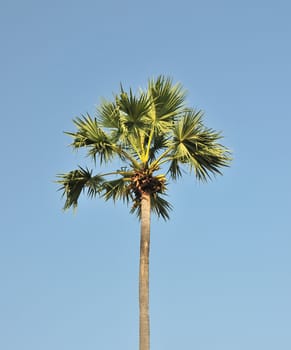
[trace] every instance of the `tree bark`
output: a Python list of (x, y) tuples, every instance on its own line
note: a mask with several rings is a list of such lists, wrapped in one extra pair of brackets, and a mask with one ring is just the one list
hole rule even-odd
[(139, 306), (140, 316), (139, 331), (139, 350), (150, 350), (150, 335), (149, 312), (149, 261), (150, 239), (150, 212), (151, 208), (150, 201), (150, 195), (147, 193), (143, 193), (141, 200), (141, 226), (140, 249), (140, 256), (139, 279)]

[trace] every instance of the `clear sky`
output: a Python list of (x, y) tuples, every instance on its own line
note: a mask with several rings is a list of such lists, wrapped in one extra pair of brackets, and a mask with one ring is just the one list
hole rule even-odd
[(101, 97), (110, 98), (118, 90), (120, 82), (135, 89), (145, 86), (149, 77), (165, 74), (182, 83), (188, 91), (188, 104), (205, 111), (205, 122), (207, 126), (223, 131), (225, 144), (235, 152), (232, 167), (208, 184), (197, 184), (194, 178), (186, 177), (176, 184), (171, 185), (169, 199), (174, 206), (170, 222), (153, 219), (151, 247), (151, 350), (259, 350), (291, 350), (291, 329), (290, 183), (291, 167), (290, 162), (291, 6), (289, 1), (253, 0), (190, 0), (106, 1), (96, 0), (70, 1), (2, 0), (0, 14), (1, 183), (0, 282), (0, 348), (4, 350), (106, 350), (117, 349), (136, 350), (138, 346), (138, 280), (139, 224), (123, 205), (81, 199), (77, 214), (62, 212), (63, 203), (54, 181), (56, 173), (69, 171), (79, 164), (91, 166), (88, 160), (72, 152), (68, 145), (71, 141), (62, 131), (73, 130), (72, 118), (86, 112), (93, 113)]

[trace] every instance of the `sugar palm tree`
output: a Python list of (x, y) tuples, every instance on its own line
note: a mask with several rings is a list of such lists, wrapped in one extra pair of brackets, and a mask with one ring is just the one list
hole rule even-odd
[(169, 216), (171, 205), (165, 198), (168, 179), (176, 180), (180, 178), (185, 171), (193, 172), (198, 180), (206, 181), (216, 174), (221, 174), (221, 168), (229, 165), (231, 159), (229, 150), (218, 142), (222, 138), (220, 133), (205, 127), (202, 120), (203, 112), (185, 106), (185, 92), (180, 84), (173, 84), (171, 79), (160, 75), (158, 78), (149, 80), (147, 88), (134, 95), (131, 89), (127, 92), (121, 86), (120, 91), (112, 101), (103, 101), (97, 109), (96, 117), (92, 117), (88, 114), (73, 120), (77, 131), (66, 133), (74, 139), (71, 145), (74, 149), (85, 148), (96, 165), (97, 159), (101, 165), (109, 163), (117, 159), (124, 165), (119, 169), (104, 173), (93, 174), (92, 170), (80, 167), (67, 173), (58, 175), (61, 188), (66, 199), (64, 209), (77, 206), (80, 193), (84, 192), (90, 197), (100, 197), (106, 200), (122, 200), (131, 205), (131, 212), (138, 215), (141, 225), (139, 279), (139, 303), (140, 315), (139, 350), (149, 350), (150, 337), (149, 316), (149, 260), (150, 238), (150, 217), (151, 211), (166, 220)]

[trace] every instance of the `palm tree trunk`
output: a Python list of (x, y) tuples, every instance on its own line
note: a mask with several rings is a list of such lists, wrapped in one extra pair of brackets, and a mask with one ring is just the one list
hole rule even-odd
[(150, 201), (150, 195), (147, 193), (143, 193), (141, 201), (141, 227), (140, 250), (140, 257), (139, 280), (139, 307), (140, 313), (139, 336), (139, 350), (150, 350), (150, 336), (149, 313), (149, 261), (150, 239), (150, 212), (151, 208)]

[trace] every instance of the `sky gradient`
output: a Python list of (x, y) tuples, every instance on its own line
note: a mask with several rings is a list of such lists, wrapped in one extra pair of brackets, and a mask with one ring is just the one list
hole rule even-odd
[(291, 26), (289, 1), (230, 0), (178, 1), (153, 0), (143, 1), (70, 1), (2, 0), (0, 15), (0, 83), (2, 136), (0, 262), (0, 348), (7, 350), (109, 350), (117, 348), (131, 350), (138, 349), (138, 279), (139, 223), (122, 204), (81, 198), (77, 213), (62, 212), (63, 202), (54, 182), (56, 174), (74, 169), (78, 164), (91, 166), (90, 161), (68, 147), (71, 140), (62, 132), (75, 130), (71, 119), (87, 112), (92, 113), (102, 97), (110, 99), (119, 88), (120, 83), (135, 90), (146, 85), (148, 78), (162, 74), (171, 76), (188, 90), (187, 104), (205, 111), (205, 125), (223, 132), (223, 143), (233, 150), (234, 160), (231, 167), (208, 184), (200, 184), (190, 175), (169, 186), (169, 200), (174, 206), (170, 222), (152, 219), (150, 273), (151, 350), (193, 349), (198, 350), (291, 350), (291, 333), (290, 178), (291, 174), (290, 155)]

